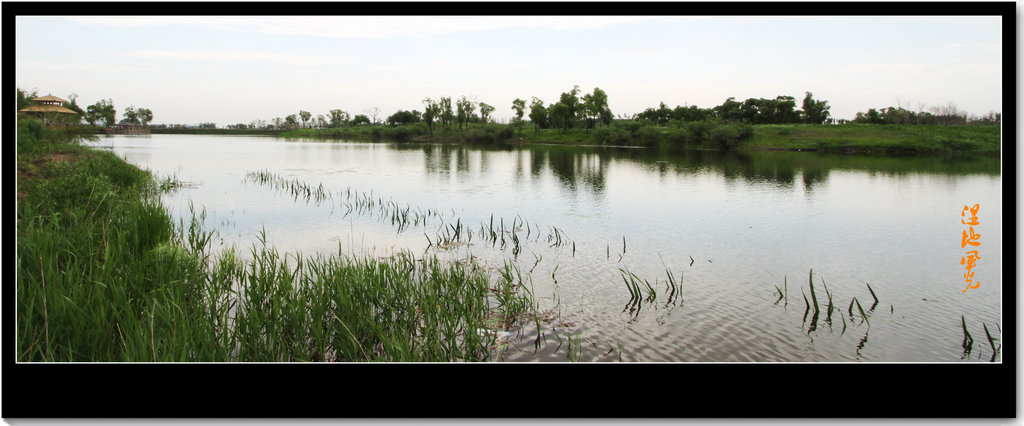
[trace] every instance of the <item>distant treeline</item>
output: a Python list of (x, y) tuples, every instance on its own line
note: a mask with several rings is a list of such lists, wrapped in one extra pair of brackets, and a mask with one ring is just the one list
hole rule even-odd
[[(231, 134), (269, 135), (374, 141), (405, 141), (492, 144), (517, 143), (551, 143), (638, 146), (672, 148), (731, 149), (758, 137), (753, 126), (798, 126), (840, 127), (826, 125), (849, 123), (831, 118), (829, 101), (816, 99), (809, 90), (800, 102), (792, 96), (781, 95), (774, 98), (749, 98), (741, 102), (730, 96), (720, 105), (704, 108), (693, 105), (669, 107), (665, 102), (635, 114), (614, 116), (608, 105), (608, 94), (598, 87), (586, 93), (577, 86), (559, 94), (556, 102), (548, 103), (535, 96), (529, 99), (517, 98), (510, 105), (514, 114), (507, 124), (494, 121), (495, 106), (465, 96), (424, 98), (422, 111), (399, 109), (387, 117), (376, 107), (354, 115), (338, 108), (319, 115), (302, 110), (284, 117), (228, 125), (226, 129), (218, 129), (215, 123), (205, 122), (196, 126), (164, 125), (150, 126), (152, 133)], [(920, 125), (999, 125), (1002, 115), (991, 112), (983, 117), (969, 116), (950, 103), (925, 110), (923, 105), (915, 112), (902, 107), (874, 108), (858, 114), (851, 124)], [(991, 136), (976, 138), (954, 137), (925, 129), (926, 135), (912, 140), (884, 137), (884, 149), (896, 148), (904, 152), (958, 151), (999, 150), (986, 142)], [(815, 134), (830, 141), (818, 148), (844, 151), (879, 150), (877, 141), (869, 143), (845, 133), (836, 141), (836, 133), (800, 132), (771, 138), (771, 145), (782, 147), (801, 134)], [(113, 101), (103, 100), (85, 110), (78, 108), (72, 95), (67, 107), (80, 112), (77, 120), (114, 122)], [(148, 123), (152, 116), (148, 109), (129, 107), (122, 122)], [(19, 107), (28, 103), (33, 96), (18, 89)], [(773, 149), (758, 139), (752, 143), (764, 149)], [(872, 133), (865, 128), (853, 129), (855, 134)], [(846, 146), (845, 140), (858, 140), (855, 147)], [(524, 132), (529, 125), (534, 132)]]
[(908, 110), (902, 107), (872, 108), (865, 112), (857, 112), (854, 123), (901, 125), (997, 125), (1001, 123), (1001, 113), (990, 112), (982, 116), (969, 116), (966, 112), (959, 110), (955, 104), (949, 103), (945, 105), (932, 107), (929, 111), (923, 111), (923, 106), (916, 112)]

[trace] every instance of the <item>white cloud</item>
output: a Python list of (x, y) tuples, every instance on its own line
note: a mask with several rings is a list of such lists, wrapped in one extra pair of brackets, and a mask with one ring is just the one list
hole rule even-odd
[(894, 74), (923, 73), (932, 70), (936, 67), (934, 64), (924, 63), (860, 63), (856, 64), (852, 64), (841, 67), (837, 70), (839, 72), (865, 74)]
[(374, 38), (411, 37), (513, 28), (534, 28), (565, 31), (595, 30), (615, 25), (639, 22), (652, 18), (631, 16), (627, 17), (603, 16), (582, 17), (562, 16), (491, 16), (476, 17), (410, 16), (303, 16), (266, 17), (254, 16), (226, 17), (198, 16), (119, 16), (115, 17), (87, 16), (83, 17), (67, 17), (71, 21), (83, 24), (123, 27), (150, 27), (162, 25), (195, 25), (224, 30), (244, 31), (275, 35), (290, 35), (332, 38)]
[(307, 65), (331, 63), (336, 64), (346, 62), (345, 58), (334, 56), (285, 54), (272, 52), (225, 50), (140, 50), (123, 54), (131, 57), (151, 59), (167, 59), (201, 61), (247, 61), (270, 62), (301, 65)]
[(992, 52), (998, 52), (1002, 50), (1002, 45), (1000, 40), (993, 40), (986, 42), (962, 43), (949, 44), (944, 47), (952, 49), (959, 49)]
[(17, 73), (29, 73), (37, 71), (52, 70), (74, 72), (90, 71), (110, 73), (130, 73), (151, 72), (156, 69), (149, 67), (110, 65), (112, 64), (85, 62), (74, 62), (62, 61), (58, 62), (36, 61), (18, 61), (17, 68)]

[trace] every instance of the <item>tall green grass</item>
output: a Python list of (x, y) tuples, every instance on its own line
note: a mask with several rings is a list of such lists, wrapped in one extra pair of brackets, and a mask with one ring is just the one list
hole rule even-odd
[(426, 361), (482, 361), (495, 359), (496, 329), (519, 327), (535, 304), (527, 288), (509, 274), (496, 276), (474, 264), (462, 265), (400, 253), (385, 259), (280, 253), (265, 244), (253, 245), (251, 260), (241, 260), (232, 249), (210, 256), (211, 233), (202, 230), (198, 218), (175, 225), (159, 201), (160, 192), (152, 175), (126, 163), (112, 153), (81, 148), (74, 135), (61, 135), (30, 123), (19, 126), (18, 152), (17, 279), (17, 360), (25, 362), (159, 362)]

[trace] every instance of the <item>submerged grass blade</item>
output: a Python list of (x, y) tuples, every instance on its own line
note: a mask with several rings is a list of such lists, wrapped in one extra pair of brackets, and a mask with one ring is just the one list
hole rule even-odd
[(871, 308), (872, 310), (877, 305), (879, 301), (873, 290), (870, 285), (871, 284), (866, 283), (868, 289), (874, 300), (874, 302)]
[(967, 329), (965, 319), (962, 314), (961, 322), (962, 328), (964, 335), (964, 339), (962, 345), (966, 352), (970, 352), (973, 345), (973, 339)]
[(819, 312), (818, 301), (817, 301), (813, 284), (813, 268), (809, 274), (809, 284), (811, 296), (815, 313), (816, 314)]
[(993, 352), (998, 352), (998, 351), (994, 342), (996, 339), (993, 338), (990, 333), (985, 323), (983, 323), (983, 328), (986, 334), (986, 336), (993, 350)]
[(869, 328), (870, 326), (870, 322), (867, 315), (863, 309), (862, 309), (861, 305), (857, 299), (855, 297), (854, 302), (855, 300), (860, 314), (861, 314), (862, 319), (862, 323), (867, 321)]

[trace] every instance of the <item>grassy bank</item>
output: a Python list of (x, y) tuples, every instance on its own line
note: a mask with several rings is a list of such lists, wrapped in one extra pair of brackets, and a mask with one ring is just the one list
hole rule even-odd
[(252, 246), (252, 261), (243, 261), (231, 249), (214, 256), (209, 254), (211, 235), (198, 227), (199, 220), (174, 224), (159, 200), (160, 191), (174, 188), (173, 179), (159, 180), (110, 153), (81, 147), (77, 133), (48, 130), (35, 120), (19, 123), (17, 147), (17, 352), (17, 361), (156, 361), (476, 361), (496, 359), (499, 330), (510, 330), (526, 320), (534, 308), (531, 293), (507, 271), (486, 271), (473, 264), (462, 266), (400, 252), (386, 259), (283, 254), (264, 244)]
[(366, 141), (456, 143), (492, 145), (527, 144), (595, 145), (648, 147), (664, 149), (763, 150), (814, 151), (845, 154), (898, 155), (999, 155), (1001, 148), (1001, 128), (997, 126), (886, 125), (868, 124), (821, 125), (801, 124), (773, 125), (751, 125), (710, 120), (691, 122), (671, 122), (666, 127), (633, 120), (619, 120), (610, 125), (587, 129), (533, 129), (525, 125), (522, 130), (502, 124), (472, 124), (463, 129), (435, 127), (432, 133), (423, 122), (399, 126), (371, 125), (325, 128), (279, 130), (233, 129), (153, 129), (152, 133), (184, 134), (269, 135), (284, 137)]
[(844, 124), (840, 125), (759, 125), (754, 127), (753, 137), (743, 145), (743, 149), (758, 150), (807, 150), (840, 153), (895, 154), (912, 155), (916, 154), (937, 155), (958, 154), (998, 155), (1001, 148), (1000, 144), (1001, 130), (999, 126), (884, 125), (866, 124)]

